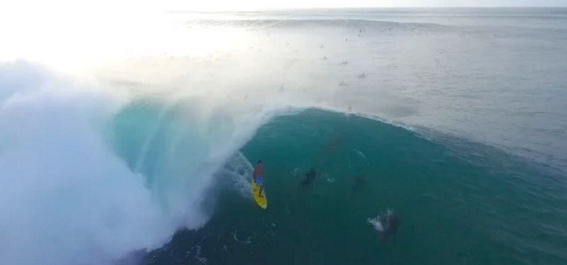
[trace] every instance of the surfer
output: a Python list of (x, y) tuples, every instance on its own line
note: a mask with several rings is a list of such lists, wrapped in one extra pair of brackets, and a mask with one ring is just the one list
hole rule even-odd
[(378, 241), (381, 242), (385, 241), (388, 238), (397, 234), (397, 231), (400, 225), (400, 218), (389, 209), (388, 209), (386, 214), (380, 213), (376, 217), (367, 219), (367, 222), (373, 226), (378, 233)]
[(301, 181), (301, 185), (304, 187), (312, 187), (314, 181), (316, 176), (316, 172), (314, 168), (312, 168), (305, 174), (305, 178)]
[(256, 167), (254, 168), (253, 175), (253, 180), (259, 187), (259, 193), (258, 197), (263, 198), (264, 196), (262, 195), (264, 184), (263, 176), (264, 174), (264, 170), (262, 160), (258, 160)]
[(360, 175), (355, 177), (354, 184), (352, 188), (352, 190), (356, 193), (358, 192), (361, 187), (365, 186), (366, 182), (366, 180), (363, 175)]
[(389, 237), (397, 234), (397, 231), (400, 225), (400, 218), (396, 215), (392, 213), (391, 213), (386, 216), (385, 225), (383, 231), (379, 234), (378, 239), (381, 243)]

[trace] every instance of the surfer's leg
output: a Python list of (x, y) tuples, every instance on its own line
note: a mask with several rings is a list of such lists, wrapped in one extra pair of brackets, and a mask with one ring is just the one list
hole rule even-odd
[(259, 195), (257, 195), (261, 198), (265, 196), (262, 195), (264, 183), (263, 182), (263, 178), (261, 176), (257, 176), (255, 179), (256, 184), (259, 186)]

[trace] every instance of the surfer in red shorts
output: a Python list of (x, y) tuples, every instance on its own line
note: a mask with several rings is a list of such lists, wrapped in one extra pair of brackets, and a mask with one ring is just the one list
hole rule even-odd
[(263, 165), (261, 160), (260, 159), (257, 163), (256, 167), (254, 168), (253, 175), (253, 180), (259, 187), (260, 188), (259, 193), (259, 197), (261, 198), (265, 197), (262, 195), (264, 184), (263, 176), (264, 174), (264, 170)]

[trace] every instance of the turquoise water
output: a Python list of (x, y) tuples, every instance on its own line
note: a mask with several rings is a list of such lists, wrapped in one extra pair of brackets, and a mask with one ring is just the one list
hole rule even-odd
[[(26, 265), (205, 264), (421, 264), (567, 264), (567, 74), (567, 9), (534, 9), (393, 9), (307, 10), (231, 13), (167, 13), (171, 25), (151, 16), (136, 22), (136, 18), (115, 27), (130, 34), (90, 30), (93, 39), (113, 39), (108, 45), (71, 47), (75, 43), (54, 38), (42, 53), (75, 61), (114, 57), (82, 72), (67, 75), (32, 61), (0, 62), (0, 264)], [(261, 210), (251, 198), (250, 183), (253, 162), (264, 160), (268, 210)], [(379, 243), (379, 233), (368, 220), (391, 210), (401, 218), (398, 234)], [(306, 187), (300, 184), (311, 167), (317, 172), (314, 183)], [(7, 47), (27, 47), (15, 41)]]
[[(557, 45), (567, 39), (565, 9), (450, 9), (362, 10), (325, 10), (209, 15), (197, 16), (202, 25), (251, 29), (264, 43), (246, 55), (266, 68), (283, 60), (281, 75), (270, 76), (280, 89), (238, 90), (253, 102), (271, 93), (283, 98), (291, 94), (291, 103), (315, 98), (303, 112), (273, 118), (263, 125), (215, 177), (216, 188), (210, 190), (208, 196), (215, 198), (211, 219), (201, 229), (180, 231), (165, 247), (148, 254), (145, 264), (525, 264), (566, 264), (567, 225), (565, 168), (566, 106), (565, 77), (558, 72), (565, 68), (565, 47)], [(260, 159), (265, 162), (268, 209), (264, 211), (255, 206), (246, 187), (253, 162)], [(377, 239), (378, 234), (367, 220), (389, 209), (401, 217), (401, 227), (398, 234), (381, 243)], [(300, 183), (311, 166), (318, 172), (313, 187), (302, 187)], [(304, 77), (299, 71), (309, 72), (306, 81), (294, 78)], [(176, 14), (181, 22), (190, 15)]]
[[(558, 179), (553, 170), (504, 153), (495, 149), (456, 138), (429, 140), (412, 131), (370, 119), (317, 110), (309, 110), (296, 115), (279, 117), (260, 128), (254, 138), (240, 150), (249, 161), (263, 159), (266, 170), (266, 190), (269, 200), (268, 210), (262, 210), (250, 199), (245, 199), (235, 190), (219, 189), (213, 217), (201, 230), (179, 232), (170, 243), (151, 255), (146, 264), (198, 264), (205, 261), (209, 264), (478, 264), (562, 264), (566, 259), (564, 247), (567, 216), (563, 206), (567, 201), (563, 179)], [(401, 216), (402, 223), (399, 234), (382, 243), (377, 242), (377, 233), (366, 220), (389, 208)], [(311, 166), (316, 168), (318, 175), (312, 188), (300, 187), (300, 181)], [(225, 176), (216, 176), (221, 183)]]

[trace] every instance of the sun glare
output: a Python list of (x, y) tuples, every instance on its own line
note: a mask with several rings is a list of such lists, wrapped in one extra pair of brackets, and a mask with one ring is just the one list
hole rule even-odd
[[(23, 59), (45, 64), (67, 72), (113, 59), (146, 56), (195, 55), (205, 55), (212, 52), (226, 50), (241, 43), (240, 33), (233, 30), (224, 30), (220, 28), (187, 28), (181, 23), (174, 21), (171, 15), (164, 11), (170, 7), (166, 4), (174, 4), (178, 1), (171, 1), (160, 6), (160, 9), (151, 10), (152, 5), (134, 5), (130, 10), (125, 2), (111, 9), (102, 2), (98, 5), (80, 7), (73, 9), (57, 8), (65, 5), (67, 1), (58, 1), (42, 10), (36, 9), (28, 11), (21, 5), (12, 7), (12, 13), (6, 10), (0, 11), (0, 31), (4, 35), (0, 50), (0, 61)], [(183, 5), (195, 9), (213, 9), (208, 4)], [(70, 8), (78, 6), (71, 4)]]

